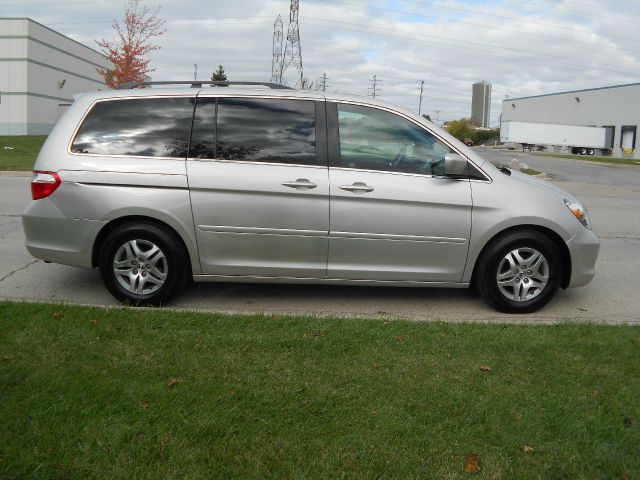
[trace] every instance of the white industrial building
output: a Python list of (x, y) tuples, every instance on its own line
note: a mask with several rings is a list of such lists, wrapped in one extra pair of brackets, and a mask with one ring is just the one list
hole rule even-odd
[(110, 62), (100, 53), (28, 18), (0, 18), (0, 135), (27, 135), (48, 134), (53, 126), (77, 93), (107, 88), (96, 68), (111, 68)]
[(613, 156), (622, 157), (640, 158), (640, 148), (637, 148), (637, 130), (640, 123), (640, 83), (620, 85), (517, 98), (506, 98), (502, 104), (501, 123), (510, 122), (529, 122), (537, 124), (556, 124), (572, 126), (607, 127), (607, 140), (606, 151), (610, 151)]

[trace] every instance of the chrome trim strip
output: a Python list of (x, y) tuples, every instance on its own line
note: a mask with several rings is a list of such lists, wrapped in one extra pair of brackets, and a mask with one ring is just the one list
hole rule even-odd
[(110, 97), (94, 100), (81, 117), (73, 132), (67, 145), (67, 154), (77, 156), (92, 156), (105, 157), (122, 158), (169, 159), (183, 161), (186, 159), (182, 157), (165, 157), (145, 156), (123, 155), (107, 155), (71, 152), (71, 148), (79, 130), (88, 114), (92, 111), (95, 105), (102, 102), (117, 101), (135, 99), (172, 98), (197, 98), (197, 91), (192, 94), (164, 94), (144, 96), (134, 96)]
[(468, 288), (470, 284), (461, 282), (444, 282), (381, 280), (357, 280), (334, 278), (294, 277), (278, 276), (271, 277), (263, 276), (227, 275), (206, 274), (192, 275), (194, 281), (199, 282), (225, 282), (248, 283), (295, 283), (318, 284), (345, 284), (375, 286), (425, 287), (429, 287)]
[(468, 178), (455, 178), (441, 175), (419, 174), (402, 172), (398, 172), (382, 170), (373, 170), (356, 168), (342, 167), (329, 167), (333, 171), (349, 171), (371, 173), (375, 173), (387, 175), (389, 174), (394, 175), (417, 177), (428, 178), (434, 178), (451, 181), (461, 181), (468, 182), (471, 180)]
[(286, 235), (299, 236), (319, 236), (324, 237), (328, 236), (328, 231), (289, 229), (268, 228), (260, 227), (244, 227), (199, 225), (198, 229), (204, 232), (223, 233), (250, 234), (288, 236)]
[[(87, 110), (76, 127), (67, 147), (67, 153), (74, 155), (109, 156), (116, 156), (114, 155), (82, 154), (71, 152), (71, 147), (79, 129), (88, 113), (92, 110), (95, 103), (106, 101), (113, 101), (137, 98), (191, 97), (195, 98), (204, 97), (233, 98), (240, 97), (248, 97), (262, 99), (284, 99), (318, 101), (327, 101), (324, 96), (318, 97), (306, 97), (299, 95), (267, 95), (259, 93), (253, 94), (251, 92), (239, 93), (216, 93), (206, 92), (201, 88), (191, 94), (171, 94), (140, 96), (132, 96), (112, 97), (95, 100)], [(481, 180), (475, 179), (472, 181), (480, 182), (485, 181), (492, 184), (492, 179), (483, 169), (467, 156), (460, 152), (446, 140), (425, 125), (417, 122), (403, 113), (387, 107), (379, 105), (349, 100), (329, 100), (333, 102), (339, 103), (363, 106), (385, 111), (401, 116), (418, 127), (429, 132), (456, 152), (463, 156), (485, 176), (486, 180)], [(138, 157), (141, 158), (163, 158), (179, 159), (176, 157)], [(189, 158), (189, 160), (207, 161), (210, 159), (197, 159)], [(457, 180), (470, 181), (470, 179), (454, 179)], [(401, 173), (399, 172), (383, 172), (386, 173)], [(122, 157), (134, 157), (126, 155)], [(319, 168), (325, 168), (323, 165)], [(211, 160), (221, 161), (216, 159)]]
[[(456, 152), (462, 156), (473, 165), (486, 177), (486, 181), (490, 183), (492, 182), (491, 177), (478, 165), (475, 162), (458, 150), (445, 139), (440, 136), (437, 132), (432, 130), (425, 125), (417, 122), (412, 118), (403, 113), (388, 107), (369, 103), (350, 100), (335, 100), (331, 99), (330, 102), (354, 105), (367, 107), (385, 111), (395, 114), (409, 121), (418, 127), (429, 132)], [(465, 179), (465, 181), (469, 181), (469, 179)]]
[[(128, 155), (114, 154), (102, 154), (88, 153), (84, 153), (66, 152), (71, 155), (82, 156), (94, 157), (117, 158), (131, 158), (140, 159), (163, 160), (171, 160), (178, 161), (184, 163), (186, 158), (182, 157), (176, 157), (154, 156)], [(136, 173), (142, 173), (140, 172), (133, 172)]]
[(455, 238), (428, 236), (387, 234), (371, 233), (349, 232), (334, 231), (330, 232), (317, 230), (285, 229), (274, 228), (254, 227), (218, 226), (202, 225), (198, 225), (198, 229), (203, 232), (222, 233), (248, 234), (267, 235), (276, 235), (285, 236), (289, 235), (298, 236), (320, 236), (332, 238), (354, 239), (377, 240), (402, 241), (443, 243), (464, 244), (468, 241), (463, 238)]
[(207, 91), (207, 87), (202, 87), (198, 96), (198, 98), (239, 98), (248, 97), (252, 99), (277, 99), (294, 100), (317, 101), (324, 102), (326, 100), (324, 95), (310, 92), (311, 96), (304, 96), (303, 92), (298, 91), (298, 94), (290, 94), (288, 90), (279, 90), (283, 95), (275, 95), (272, 93), (266, 94), (262, 91), (257, 91), (254, 93), (250, 91), (230, 93), (217, 92), (215, 93)]
[[(316, 169), (327, 170), (328, 166), (316, 165), (307, 165), (291, 163), (281, 163), (271, 162), (253, 161), (237, 160), (215, 159), (187, 157), (187, 161), (195, 161), (204, 162), (219, 163), (242, 164), (265, 165), (280, 166), (284, 166), (302, 168), (307, 168)], [(154, 158), (159, 158), (157, 157), (151, 157)]]
[(189, 190), (188, 187), (173, 186), (153, 185), (123, 183), (110, 182), (110, 183), (97, 182), (75, 182), (77, 185), (88, 186), (120, 187), (137, 188), (154, 189), (177, 190)]
[(444, 243), (463, 244), (467, 242), (467, 240), (463, 238), (436, 237), (432, 236), (406, 235), (389, 234), (367, 233), (345, 232), (333, 231), (329, 233), (331, 238), (362, 239), (377, 240), (406, 241), (421, 242)]

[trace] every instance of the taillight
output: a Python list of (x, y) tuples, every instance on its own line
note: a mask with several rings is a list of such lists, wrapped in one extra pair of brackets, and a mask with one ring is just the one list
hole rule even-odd
[(57, 173), (45, 171), (33, 171), (33, 175), (31, 183), (32, 200), (36, 200), (48, 197), (50, 195), (57, 189), (61, 182), (61, 180)]

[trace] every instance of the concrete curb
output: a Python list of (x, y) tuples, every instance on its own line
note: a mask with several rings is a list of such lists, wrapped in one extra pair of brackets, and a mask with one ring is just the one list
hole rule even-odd
[(4, 170), (0, 170), (0, 176), (15, 177), (31, 177), (33, 172), (29, 171), (16, 171)]

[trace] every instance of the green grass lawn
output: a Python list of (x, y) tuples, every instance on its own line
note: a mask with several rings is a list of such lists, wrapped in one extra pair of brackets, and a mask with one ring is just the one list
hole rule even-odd
[(565, 154), (555, 154), (543, 152), (537, 152), (533, 155), (538, 155), (556, 158), (578, 160), (612, 164), (640, 166), (640, 160), (631, 158), (610, 157), (606, 156), (596, 156)]
[(0, 136), (0, 170), (22, 170), (31, 171), (38, 154), (47, 136), (37, 135), (30, 136)]
[(640, 328), (568, 324), (552, 326), (422, 323), (398, 321), (181, 313), (168, 310), (110, 309), (34, 304), (0, 303), (0, 416), (0, 478), (438, 478), (465, 478), (464, 462), (467, 455), (478, 454), (480, 471), (477, 478), (532, 478), (603, 479), (638, 478), (640, 465)]
[(522, 167), (521, 172), (526, 174), (528, 175), (535, 176), (542, 174), (542, 172), (532, 168), (523, 168)]

